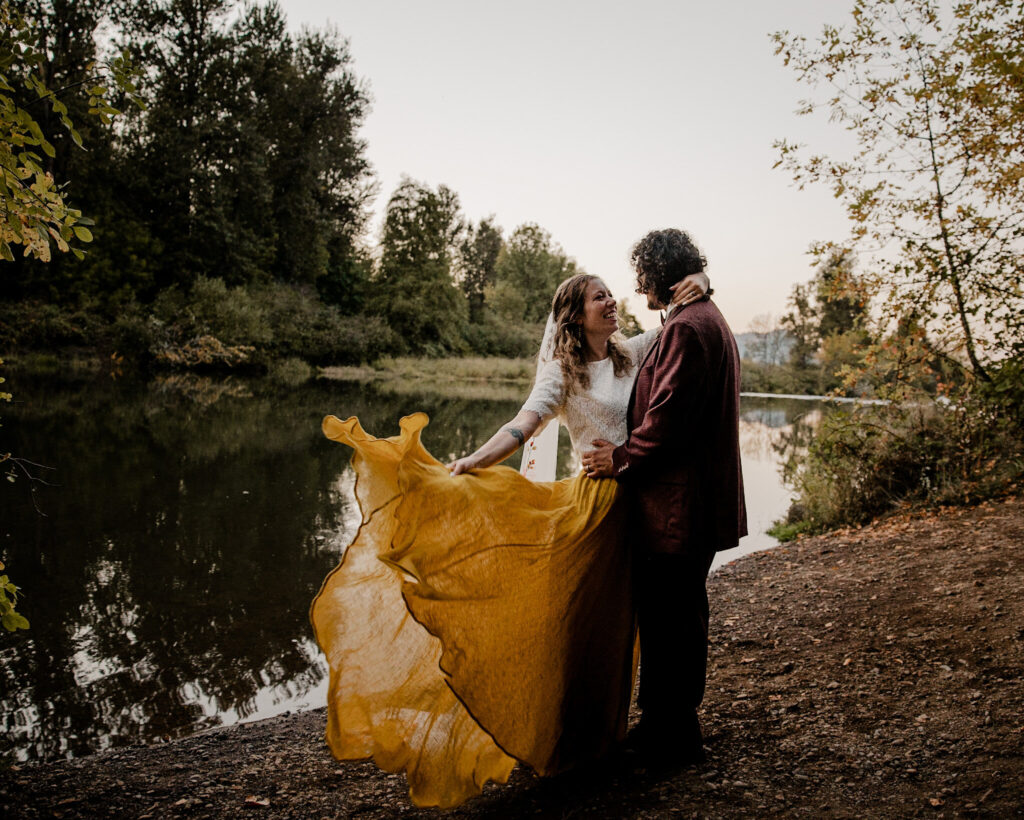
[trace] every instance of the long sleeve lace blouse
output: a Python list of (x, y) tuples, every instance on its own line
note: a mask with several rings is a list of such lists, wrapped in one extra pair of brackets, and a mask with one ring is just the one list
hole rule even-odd
[(565, 383), (560, 362), (556, 360), (547, 363), (538, 373), (536, 382), (522, 409), (538, 413), (543, 424), (555, 417), (567, 427), (573, 447), (577, 455), (593, 448), (592, 440), (600, 438), (617, 445), (624, 443), (627, 437), (627, 411), (634, 378), (639, 365), (657, 339), (660, 329), (654, 329), (619, 343), (631, 361), (627, 372), (620, 376), (615, 375), (611, 359), (607, 358), (587, 364), (591, 384), (586, 391), (577, 390), (566, 396)]

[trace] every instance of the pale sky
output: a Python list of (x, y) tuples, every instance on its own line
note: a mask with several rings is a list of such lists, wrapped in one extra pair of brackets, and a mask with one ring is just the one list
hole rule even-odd
[[(633, 243), (649, 230), (674, 226), (688, 231), (707, 256), (717, 302), (736, 333), (746, 331), (752, 316), (783, 313), (791, 286), (812, 276), (807, 249), (812, 241), (846, 238), (849, 228), (842, 208), (826, 189), (796, 190), (783, 170), (773, 170), (775, 138), (808, 143), (816, 151), (840, 149), (848, 140), (844, 132), (824, 120), (795, 116), (796, 105), (808, 92), (774, 54), (768, 34), (780, 28), (815, 35), (825, 23), (845, 23), (851, 0), (788, 0), (725, 2), (559, 0), (489, 3), (484, 0), (281, 0), (291, 28), (333, 26), (348, 39), (356, 73), (366, 81), (374, 103), (361, 132), (380, 187), (372, 230), (377, 237), (385, 203), (403, 174), (433, 186), (443, 183), (458, 193), (465, 216), (474, 222), (493, 213), (507, 236), (521, 222), (538, 222), (587, 272), (602, 276), (617, 295), (629, 297), (634, 287), (627, 256)], [(648, 326), (653, 317), (633, 295), (629, 305)]]

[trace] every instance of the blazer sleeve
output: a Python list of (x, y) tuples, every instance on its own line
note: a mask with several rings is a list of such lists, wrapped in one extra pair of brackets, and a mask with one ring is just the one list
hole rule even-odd
[(652, 387), (647, 411), (642, 421), (632, 431), (628, 440), (613, 451), (614, 476), (620, 480), (629, 480), (644, 473), (676, 449), (666, 450), (664, 445), (673, 443), (682, 437), (686, 420), (696, 414), (705, 397), (709, 375), (707, 352), (698, 333), (691, 325), (681, 322), (670, 322), (664, 328), (658, 350), (654, 352), (655, 359), (651, 381)]

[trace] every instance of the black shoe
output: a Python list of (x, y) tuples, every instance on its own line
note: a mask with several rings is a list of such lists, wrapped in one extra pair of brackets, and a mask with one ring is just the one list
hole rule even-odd
[(685, 767), (700, 764), (706, 761), (699, 724), (695, 719), (684, 727), (661, 724), (649, 719), (643, 719), (627, 734), (626, 747), (640, 755), (647, 765), (663, 768)]

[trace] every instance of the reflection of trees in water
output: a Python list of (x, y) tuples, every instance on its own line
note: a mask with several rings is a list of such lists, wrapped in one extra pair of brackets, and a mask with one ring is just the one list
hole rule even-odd
[[(431, 422), (422, 434), (423, 442), (430, 453), (444, 463), (473, 451), (486, 441), (500, 426), (515, 415), (528, 390), (524, 388), (522, 397), (517, 400), (505, 398), (494, 400), (458, 398), (429, 391), (425, 386), (421, 393), (411, 388), (404, 393), (381, 392), (367, 386), (365, 395), (373, 397), (374, 412), (368, 416), (353, 411), (346, 405), (340, 405), (336, 414), (343, 418), (350, 415), (359, 415), (365, 429), (376, 436), (389, 436), (398, 434), (398, 421), (400, 417), (419, 411), (427, 412)], [(510, 466), (518, 467), (518, 455), (507, 462)]]
[(17, 440), (3, 445), (56, 468), (54, 486), (37, 495), (46, 518), (37, 517), (30, 502), (10, 499), (3, 532), (7, 562), (17, 569), (32, 630), (9, 637), (0, 658), (0, 719), (6, 742), (30, 758), (80, 754), (108, 746), (188, 733), (229, 716), (248, 717), (259, 702), (302, 694), (318, 684), (324, 672), (310, 642), (308, 604), (337, 557), (338, 532), (350, 538), (351, 499), (342, 486), (350, 451), (321, 437), (320, 422), (323, 414), (358, 415), (370, 433), (393, 436), (400, 416), (420, 409), (432, 416), (423, 441), (441, 460), (473, 450), (518, 410), (518, 401), (468, 401), (420, 394), (386, 395), (365, 386), (321, 382), (290, 389), (259, 382), (164, 381), (150, 385), (119, 383), (35, 383), (21, 376), (18, 405), (3, 432)]
[(783, 482), (791, 486), (797, 457), (801, 453), (806, 451), (824, 413), (843, 412), (842, 406), (821, 401), (743, 398), (741, 406), (741, 446), (743, 454), (764, 456), (771, 452), (778, 458)]
[(795, 419), (790, 427), (781, 432), (773, 447), (779, 458), (781, 475), (784, 483), (792, 487), (800, 455), (806, 452), (816, 431), (819, 427), (824, 412), (845, 412), (840, 408), (833, 405), (822, 407)]
[(260, 689), (282, 685), (309, 671), (309, 656), (296, 647), (296, 639), (308, 635), (305, 606), (332, 561), (319, 551), (314, 532), (339, 516), (339, 499), (327, 490), (347, 459), (345, 451), (320, 446), (317, 411), (286, 392), (200, 404), (183, 394), (116, 384), (113, 397), (95, 385), (73, 388), (45, 385), (45, 404), (28, 403), (11, 426), (25, 451), (56, 467), (58, 488), (48, 489), (39, 500), (48, 517), (40, 520), (24, 505), (6, 522), (11, 562), (16, 562), (35, 624), (5, 657), (3, 710), (9, 741), (28, 741), (32, 757), (83, 752), (109, 744), (176, 734), (210, 722), (189, 693), (198, 688), (222, 711), (232, 709), (243, 715)]
[(820, 402), (795, 399), (785, 399), (742, 397), (740, 409), (741, 420), (757, 423), (773, 428), (778, 428), (791, 424), (794, 420), (820, 408)]
[(822, 403), (802, 400), (770, 399), (744, 397), (741, 401), (740, 416), (740, 444), (742, 455), (764, 461), (773, 453), (782, 456), (784, 461), (792, 456), (793, 446), (806, 446), (807, 438), (816, 426), (820, 417)]

